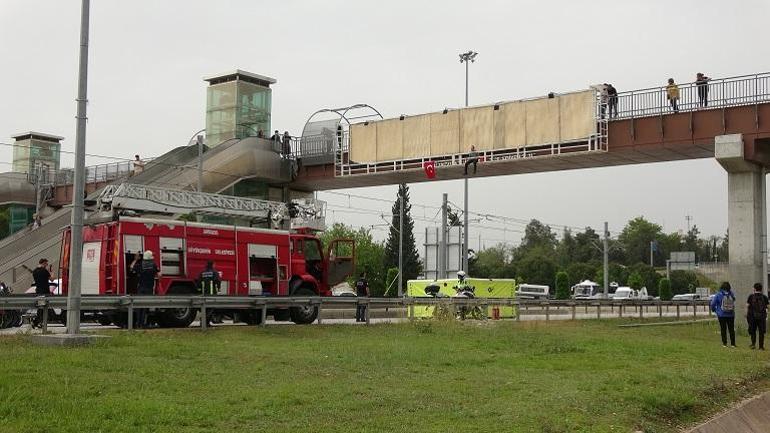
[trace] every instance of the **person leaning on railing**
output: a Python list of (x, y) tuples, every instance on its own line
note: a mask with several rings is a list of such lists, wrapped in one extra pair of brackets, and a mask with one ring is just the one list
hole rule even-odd
[(696, 83), (700, 107), (708, 107), (708, 97), (709, 87), (708, 83), (711, 79), (703, 74), (699, 72), (696, 76)]
[(679, 87), (675, 83), (673, 78), (668, 78), (668, 84), (666, 87), (667, 98), (669, 102), (674, 113), (678, 113), (678, 101), (680, 96)]

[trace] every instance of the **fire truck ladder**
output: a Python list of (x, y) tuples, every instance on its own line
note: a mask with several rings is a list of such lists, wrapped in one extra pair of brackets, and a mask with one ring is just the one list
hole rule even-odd
[(97, 201), (98, 208), (102, 210), (131, 210), (165, 214), (183, 214), (190, 213), (251, 218), (269, 218), (273, 220), (281, 220), (288, 217), (288, 209), (285, 203), (250, 198), (164, 188), (153, 186), (128, 183), (123, 183), (118, 185), (108, 185), (100, 195)]
[(102, 211), (110, 211), (114, 213), (124, 210), (173, 215), (192, 213), (253, 219), (269, 219), (274, 227), (279, 227), (284, 220), (290, 219), (291, 227), (306, 227), (324, 230), (325, 202), (311, 199), (307, 199), (291, 202), (291, 209), (283, 202), (272, 201), (250, 198), (164, 188), (154, 186), (128, 183), (121, 184), (106, 186), (97, 200), (97, 208)]

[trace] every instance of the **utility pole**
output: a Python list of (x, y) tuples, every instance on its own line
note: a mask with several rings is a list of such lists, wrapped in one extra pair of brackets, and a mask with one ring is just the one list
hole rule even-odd
[(403, 203), (404, 199), (402, 191), (401, 184), (399, 184), (399, 243), (398, 266), (399, 271), (398, 274), (398, 296), (399, 298), (403, 296), (403, 220), (404, 214)]
[(654, 267), (653, 255), (654, 247), (654, 240), (653, 240), (651, 241), (650, 242), (650, 267)]
[(609, 285), (608, 256), (608, 241), (609, 235), (608, 226), (608, 222), (605, 221), (604, 224), (603, 249), (603, 285), (604, 297), (606, 300), (609, 296), (608, 289)]
[(443, 192), (442, 199), (442, 206), (441, 211), (442, 215), (441, 232), (439, 246), (438, 258), (439, 268), (437, 274), (437, 279), (442, 279), (446, 278), (447, 264), (447, 260), (448, 256), (447, 251), (447, 237), (448, 225), (447, 218), (448, 194)]
[[(462, 270), (468, 273), (468, 251), (470, 238), (469, 238), (468, 215), (468, 179), (466, 175), (464, 182), (464, 215), (463, 238), (462, 240), (463, 244)], [(467, 52), (459, 54), (460, 60), (461, 63), (465, 63), (466, 68), (465, 81), (465, 107), (469, 106), (468, 97), (469, 69), (469, 63), (474, 62), (478, 53), (471, 50)]]
[(83, 243), (82, 236), (84, 213), (85, 151), (87, 112), (87, 83), (90, 0), (82, 0), (81, 15), (78, 91), (77, 102), (77, 115), (76, 142), (74, 172), (71, 223), (71, 236), (67, 307), (67, 334), (74, 335), (79, 333), (80, 327), (81, 276)]

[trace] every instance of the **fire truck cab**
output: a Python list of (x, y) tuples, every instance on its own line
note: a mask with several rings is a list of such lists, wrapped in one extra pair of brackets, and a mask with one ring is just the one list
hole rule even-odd
[[(146, 251), (152, 251), (160, 273), (154, 288), (156, 296), (199, 294), (197, 278), (211, 260), (221, 279), (220, 296), (330, 296), (332, 287), (354, 273), (355, 244), (353, 240), (345, 239), (334, 240), (324, 249), (319, 238), (310, 230), (279, 230), (211, 224), (174, 220), (128, 217), (122, 217), (113, 221), (86, 226), (83, 231), (82, 296), (128, 295), (137, 293), (137, 277), (132, 270), (132, 265)], [(150, 316), (160, 327), (187, 327), (196, 319), (196, 309), (160, 309), (150, 312)], [(319, 313), (316, 306), (267, 310), (277, 320), (289, 320), (299, 324), (312, 323)], [(70, 233), (68, 229), (63, 232), (61, 256), (62, 293), (67, 294)], [(261, 313), (256, 311), (219, 311), (234, 320), (254, 324), (261, 322)], [(101, 323), (110, 322), (123, 326), (127, 323), (127, 313), (118, 311), (100, 313)]]

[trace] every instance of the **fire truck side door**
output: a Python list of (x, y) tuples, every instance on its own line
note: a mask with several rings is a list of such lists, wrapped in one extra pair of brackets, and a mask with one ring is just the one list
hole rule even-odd
[(327, 272), (326, 274), (328, 287), (331, 287), (342, 282), (348, 277), (354, 274), (355, 266), (355, 241), (351, 239), (336, 239), (331, 242), (326, 254), (327, 262)]

